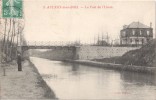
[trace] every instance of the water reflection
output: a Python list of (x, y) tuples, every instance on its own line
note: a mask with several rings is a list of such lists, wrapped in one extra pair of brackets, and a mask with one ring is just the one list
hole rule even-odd
[(73, 64), (72, 69), (73, 72), (77, 72), (79, 69), (79, 65), (77, 64)]
[[(43, 77), (48, 84), (54, 91), (58, 98), (63, 99), (114, 99), (125, 100), (129, 99), (134, 100), (134, 99), (147, 100), (154, 100), (156, 99), (155, 95), (156, 91), (156, 86), (155, 77), (151, 75), (141, 74), (129, 72), (122, 72), (113, 70), (109, 70), (87, 66), (62, 62), (56, 61), (51, 61), (46, 59), (36, 58), (31, 58), (32, 62), (35, 64), (39, 71), (43, 76)], [(58, 77), (53, 77), (56, 76)]]
[(156, 79), (155, 75), (145, 74), (141, 73), (129, 72), (124, 71), (122, 72), (121, 73), (121, 79), (126, 82), (131, 83), (132, 83), (139, 86), (148, 85), (155, 85), (156, 87)]

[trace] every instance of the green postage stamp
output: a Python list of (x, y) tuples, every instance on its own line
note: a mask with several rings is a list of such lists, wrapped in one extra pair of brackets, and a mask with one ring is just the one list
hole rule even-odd
[(23, 4), (22, 0), (2, 0), (2, 17), (5, 18), (22, 18), (23, 14)]

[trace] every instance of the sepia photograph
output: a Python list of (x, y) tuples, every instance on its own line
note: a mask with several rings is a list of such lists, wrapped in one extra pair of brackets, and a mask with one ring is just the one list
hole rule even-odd
[(0, 0), (0, 100), (156, 100), (156, 0), (76, 0)]

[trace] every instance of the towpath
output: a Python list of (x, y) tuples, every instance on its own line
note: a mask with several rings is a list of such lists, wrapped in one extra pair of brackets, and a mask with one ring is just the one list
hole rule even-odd
[[(27, 61), (26, 60), (23, 64), (23, 71), (19, 72), (18, 70), (17, 72), (17, 66), (15, 62), (7, 65), (1, 65), (0, 70), (0, 99), (53, 99), (55, 98), (55, 94), (54, 94), (43, 80), (38, 72), (31, 62)], [(2, 66), (6, 67), (5, 68), (6, 75), (4, 77), (3, 68)]]

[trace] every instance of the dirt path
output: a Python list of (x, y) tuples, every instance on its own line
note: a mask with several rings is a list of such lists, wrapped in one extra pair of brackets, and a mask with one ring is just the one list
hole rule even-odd
[(54, 99), (55, 97), (55, 95), (53, 91), (51, 91), (51, 90), (43, 80), (39, 74), (37, 70), (31, 62), (27, 61), (26, 60), (23, 64), (23, 71), (19, 72), (17, 70), (17, 65), (14, 63), (13, 63), (10, 65), (5, 65), (6, 75), (7, 76), (3, 76), (3, 69), (4, 68), (0, 67), (0, 99), (32, 99)]

